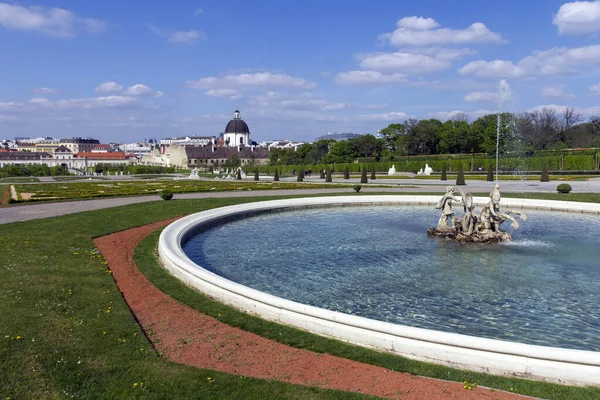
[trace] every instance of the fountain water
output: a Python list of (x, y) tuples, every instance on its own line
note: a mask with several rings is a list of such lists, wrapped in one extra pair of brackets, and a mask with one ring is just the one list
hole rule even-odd
[(499, 155), (500, 136), (502, 123), (502, 116), (503, 110), (512, 104), (513, 98), (511, 90), (509, 85), (506, 79), (502, 79), (498, 84), (497, 93), (498, 110), (497, 119), (497, 129), (496, 152), (496, 169), (495, 180), (498, 181)]

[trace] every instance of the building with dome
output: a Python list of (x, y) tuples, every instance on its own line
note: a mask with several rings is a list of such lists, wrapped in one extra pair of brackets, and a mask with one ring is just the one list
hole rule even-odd
[(228, 147), (236, 147), (240, 145), (246, 146), (251, 144), (250, 139), (250, 133), (249, 128), (245, 121), (241, 119), (239, 109), (236, 108), (233, 118), (227, 125), (223, 134), (224, 145)]

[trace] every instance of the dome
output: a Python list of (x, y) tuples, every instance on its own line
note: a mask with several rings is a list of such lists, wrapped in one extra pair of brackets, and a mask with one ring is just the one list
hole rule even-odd
[(249, 130), (248, 126), (244, 120), (240, 119), (232, 119), (227, 125), (225, 129), (224, 133), (250, 133)]
[(229, 133), (248, 134), (250, 133), (247, 123), (241, 119), (239, 110), (237, 108), (234, 113), (234, 117), (227, 125), (224, 132), (225, 134)]

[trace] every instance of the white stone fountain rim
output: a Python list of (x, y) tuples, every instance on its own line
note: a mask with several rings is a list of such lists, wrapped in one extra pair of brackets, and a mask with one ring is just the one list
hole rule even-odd
[[(185, 217), (169, 225), (161, 234), (158, 249), (161, 262), (172, 274), (191, 286), (225, 303), (268, 319), (356, 344), (393, 352), (412, 358), (467, 369), (498, 374), (508, 374), (572, 384), (600, 385), (600, 352), (558, 348), (497, 340), (399, 325), (323, 309), (291, 301), (238, 284), (206, 270), (189, 259), (182, 249), (181, 244), (188, 234), (207, 224), (211, 225), (224, 218), (241, 217), (261, 212), (280, 211), (317, 207), (373, 205), (436, 205), (440, 196), (402, 195), (386, 195), (382, 196), (354, 196), (298, 198), (248, 203), (212, 209)], [(600, 214), (600, 204), (575, 202), (525, 199), (501, 198), (502, 209), (520, 208)], [(489, 197), (474, 197), (474, 203), (478, 205), (487, 204)]]

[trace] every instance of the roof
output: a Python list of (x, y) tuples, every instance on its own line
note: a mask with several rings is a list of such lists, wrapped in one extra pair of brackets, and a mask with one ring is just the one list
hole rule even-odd
[(249, 134), (250, 132), (248, 126), (244, 120), (240, 119), (232, 119), (227, 125), (225, 129), (224, 133), (236, 133)]
[(95, 153), (91, 152), (80, 152), (76, 154), (76, 158), (84, 158), (102, 160), (123, 160), (127, 159), (126, 153), (120, 152)]
[(186, 154), (189, 159), (227, 159), (233, 156), (240, 158), (251, 159), (251, 158), (258, 159), (269, 159), (269, 151), (265, 148), (255, 147), (253, 151), (251, 147), (242, 147), (239, 152), (237, 147), (215, 147), (213, 152), (213, 146), (199, 147), (186, 146)]
[(109, 144), (97, 144), (91, 149), (94, 150), (108, 150), (112, 149), (112, 146)]
[(63, 145), (61, 145), (55, 149), (54, 152), (57, 153), (72, 153), (72, 151)]
[(53, 159), (52, 155), (46, 152), (9, 152), (0, 152), (0, 160), (30, 160), (49, 159)]

